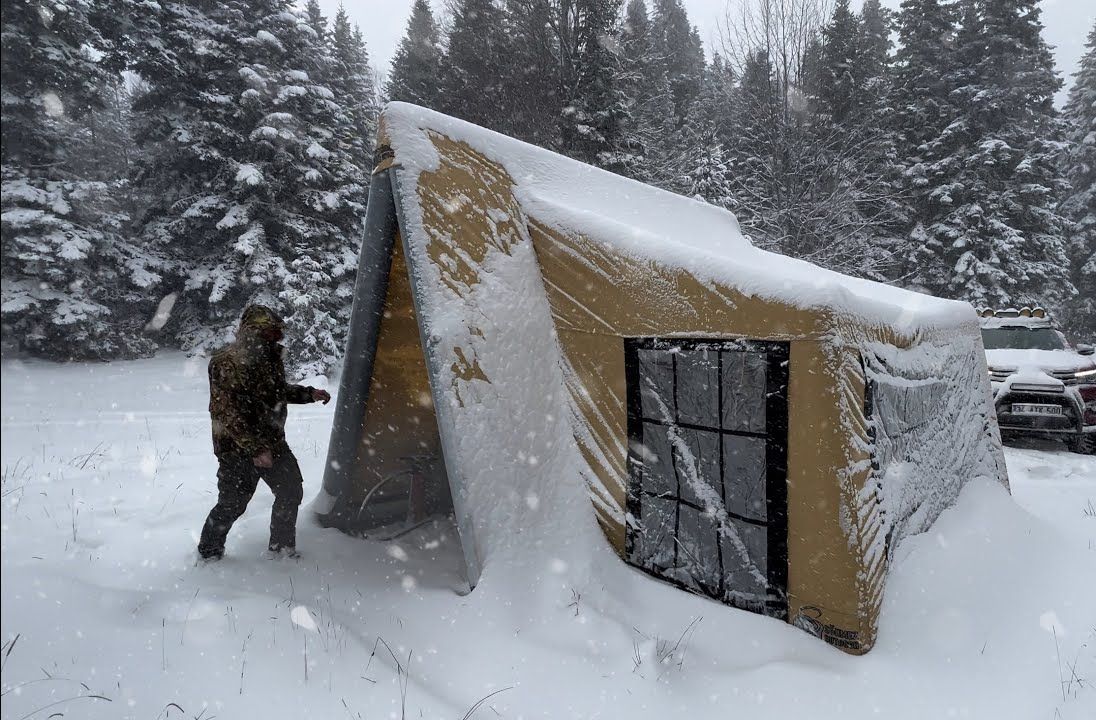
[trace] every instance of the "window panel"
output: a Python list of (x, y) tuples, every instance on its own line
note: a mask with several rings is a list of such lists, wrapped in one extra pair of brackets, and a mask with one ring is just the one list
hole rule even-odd
[(722, 378), (723, 400), (722, 427), (727, 430), (745, 432), (764, 433), (766, 426), (766, 359), (763, 353), (737, 351), (724, 351), (723, 356), (723, 373)]
[(664, 499), (644, 496), (639, 499), (641, 516), (638, 520), (640, 532), (636, 533), (632, 554), (632, 559), (636, 564), (651, 570), (661, 570), (674, 567), (675, 561), (675, 532), (677, 504), (675, 499)]
[(712, 515), (682, 504), (680, 514), (677, 539), (679, 543), (677, 561), (677, 566), (680, 571), (679, 579), (692, 587), (718, 593), (721, 583), (722, 570), (720, 564), (718, 527)]
[(639, 350), (638, 354), (639, 376), (641, 404), (643, 417), (664, 422), (675, 420), (673, 359), (671, 354), (665, 351), (647, 350)]
[(717, 351), (698, 350), (676, 352), (677, 372), (677, 392), (678, 422), (716, 428), (719, 426), (719, 372), (718, 355)]
[[(723, 556), (723, 561), (727, 590), (748, 594), (765, 595), (768, 590), (766, 579), (768, 570), (767, 563), (768, 529), (764, 526), (759, 526), (732, 519), (730, 519), (721, 537)], [(742, 543), (741, 549), (733, 539), (734, 532)]]
[(764, 522), (767, 518), (766, 495), (766, 472), (767, 468), (766, 445), (765, 439), (747, 436), (723, 435), (723, 462), (724, 474), (723, 478), (724, 500), (727, 510), (734, 514)]
[(692, 458), (678, 456), (676, 460), (681, 499), (694, 503), (707, 509), (714, 501), (718, 503), (722, 493), (719, 469), (719, 433), (679, 427), (675, 431), (680, 435)]
[(676, 496), (678, 491), (677, 479), (674, 471), (672, 447), (668, 437), (668, 427), (651, 423), (643, 423), (643, 442), (637, 447), (633, 447), (633, 462), (641, 466), (643, 475), (643, 488), (645, 492), (661, 495)]

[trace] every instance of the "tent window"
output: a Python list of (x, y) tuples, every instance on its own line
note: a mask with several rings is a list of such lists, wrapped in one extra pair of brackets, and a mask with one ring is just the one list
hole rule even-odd
[(787, 614), (787, 502), (786, 477), (788, 344), (784, 343), (734, 340), (722, 341), (642, 338), (625, 340), (628, 393), (629, 455), (629, 517), (626, 548), (628, 561), (647, 572), (685, 588), (743, 608), (782, 618)]
[[(932, 431), (931, 420), (949, 414), (946, 405), (948, 384), (934, 377), (919, 379), (897, 374), (881, 359), (873, 355), (862, 358), (866, 381), (864, 414), (868, 421), (867, 428), (871, 449), (871, 463), (877, 497), (881, 502), (889, 489), (882, 480), (892, 464), (920, 463), (919, 451), (928, 444), (924, 433)], [(894, 534), (901, 531), (907, 521), (918, 509), (918, 505), (906, 503), (890, 503), (891, 507), (904, 508), (899, 514), (886, 517), (888, 530), (884, 539), (887, 558), (891, 556), (894, 546)]]

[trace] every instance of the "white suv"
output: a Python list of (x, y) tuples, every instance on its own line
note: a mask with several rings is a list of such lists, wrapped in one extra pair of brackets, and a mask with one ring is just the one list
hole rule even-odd
[(1039, 308), (1017, 310), (984, 310), (980, 313), (983, 339), (999, 425), (1003, 435), (1023, 435), (1049, 437), (1066, 440), (1073, 451), (1091, 454), (1096, 452), (1096, 363), (1093, 359), (1094, 347), (1080, 344), (1073, 349), (1053, 321)]

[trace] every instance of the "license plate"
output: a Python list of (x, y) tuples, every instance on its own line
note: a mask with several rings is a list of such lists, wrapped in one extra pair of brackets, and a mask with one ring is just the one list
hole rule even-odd
[(1035, 415), (1061, 415), (1063, 411), (1061, 406), (1048, 404), (1025, 404), (1013, 403), (1012, 408), (1012, 414)]

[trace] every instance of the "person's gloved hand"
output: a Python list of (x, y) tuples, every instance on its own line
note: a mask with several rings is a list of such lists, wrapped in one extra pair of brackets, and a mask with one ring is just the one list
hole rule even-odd
[(271, 450), (264, 450), (253, 458), (253, 464), (259, 468), (272, 468), (273, 464), (273, 458)]
[(313, 388), (312, 391), (312, 398), (314, 402), (321, 402), (326, 405), (331, 399), (331, 395), (326, 390)]

